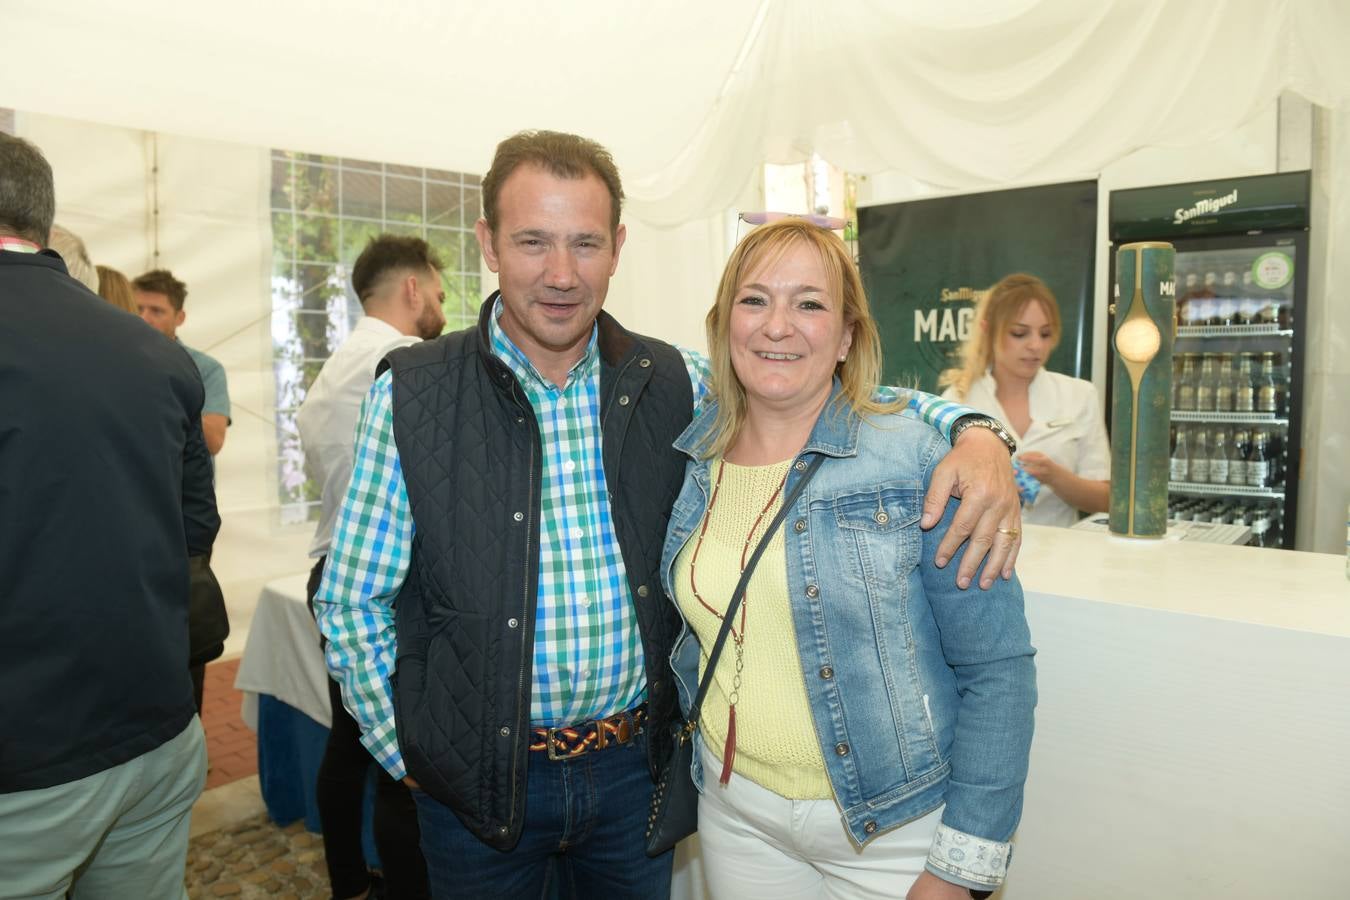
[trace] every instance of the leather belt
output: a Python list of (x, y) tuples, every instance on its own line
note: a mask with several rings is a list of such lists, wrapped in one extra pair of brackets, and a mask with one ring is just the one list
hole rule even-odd
[(531, 732), (530, 751), (546, 752), (550, 761), (575, 758), (590, 752), (627, 744), (643, 731), (647, 713), (647, 702), (632, 709), (603, 718), (563, 727), (535, 726)]

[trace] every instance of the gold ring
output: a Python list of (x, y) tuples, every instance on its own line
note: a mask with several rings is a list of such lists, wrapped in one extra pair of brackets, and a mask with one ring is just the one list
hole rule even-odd
[(1001, 527), (996, 529), (998, 533), (1004, 534), (1010, 537), (1015, 538), (1021, 534), (1020, 529), (1012, 528), (1003, 528)]

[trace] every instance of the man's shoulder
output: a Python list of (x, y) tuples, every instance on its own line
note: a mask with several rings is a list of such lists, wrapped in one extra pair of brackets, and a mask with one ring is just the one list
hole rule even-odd
[(183, 348), (195, 364), (204, 380), (211, 374), (224, 371), (222, 364), (212, 356), (185, 343), (180, 343)]
[(388, 365), (380, 362), (379, 373), (390, 367), (402, 373), (426, 366), (441, 365), (477, 355), (479, 344), (475, 327), (450, 332), (433, 339), (397, 347), (383, 354), (382, 358)]

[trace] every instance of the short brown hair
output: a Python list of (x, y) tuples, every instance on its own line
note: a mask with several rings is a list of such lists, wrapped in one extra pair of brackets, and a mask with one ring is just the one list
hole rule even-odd
[(611, 197), (611, 235), (617, 233), (624, 196), (617, 168), (609, 151), (597, 142), (572, 134), (542, 130), (521, 131), (498, 144), (491, 166), (481, 182), (483, 215), (489, 230), (495, 232), (497, 221), (497, 203), (503, 184), (516, 169), (523, 165), (534, 165), (559, 178), (580, 179), (593, 174), (604, 183)]
[(394, 270), (409, 269), (420, 273), (429, 268), (439, 273), (444, 267), (441, 261), (426, 241), (418, 237), (392, 234), (382, 234), (370, 239), (353, 265), (352, 274), (353, 290), (363, 305), (372, 295), (376, 286), (386, 274)]
[(137, 307), (130, 282), (120, 271), (104, 265), (97, 265), (96, 269), (98, 278), (98, 295), (114, 306), (127, 312), (136, 313)]
[(132, 283), (134, 289), (147, 293), (158, 293), (166, 296), (176, 311), (182, 311), (187, 295), (187, 288), (185, 283), (176, 279), (169, 270), (157, 269), (140, 275)]

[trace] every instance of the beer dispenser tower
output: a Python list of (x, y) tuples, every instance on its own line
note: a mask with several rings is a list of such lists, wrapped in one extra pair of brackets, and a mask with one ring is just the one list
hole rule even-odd
[(1122, 245), (1117, 254), (1113, 305), (1117, 324), (1111, 340), (1114, 358), (1111, 445), (1112, 458), (1110, 490), (1109, 530), (1113, 534), (1130, 537), (1161, 538), (1166, 534), (1167, 521), (1172, 383), (1172, 357), (1175, 322), (1174, 248), (1166, 242), (1144, 242)]

